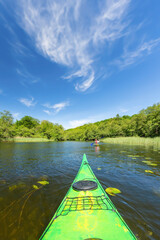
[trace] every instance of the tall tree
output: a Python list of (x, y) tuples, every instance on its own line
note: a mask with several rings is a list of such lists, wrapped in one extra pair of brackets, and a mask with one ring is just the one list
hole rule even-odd
[(33, 128), (34, 128), (41, 123), (40, 122), (40, 121), (30, 116), (24, 116), (21, 120), (17, 121), (16, 122), (17, 127), (22, 126), (23, 126), (30, 129)]
[(11, 138), (14, 134), (13, 123), (13, 119), (12, 114), (8, 111), (4, 110), (3, 112), (0, 112), (0, 139), (2, 140), (6, 140), (7, 138)]

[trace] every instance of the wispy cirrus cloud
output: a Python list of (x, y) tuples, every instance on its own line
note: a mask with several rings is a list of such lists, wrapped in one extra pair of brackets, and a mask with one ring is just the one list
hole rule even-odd
[(124, 34), (128, 23), (127, 19), (124, 21), (127, 11), (129, 5), (132, 0), (105, 0), (95, 2), (94, 6), (88, 5), (88, 1), (76, 0), (78, 1), (68, 0), (57, 0), (53, 1), (49, 0), (43, 1), (22, 0), (23, 1), (16, 1), (19, 8), (19, 13), (17, 10), (17, 21), (33, 40), (38, 51), (45, 57), (56, 63), (67, 66), (70, 72), (65, 78), (72, 79), (70, 78), (76, 79), (75, 90), (84, 92), (91, 87), (96, 79), (97, 74), (96, 65), (96, 59), (99, 52), (99, 46), (103, 46), (104, 42), (108, 42), (109, 43), (118, 39)]
[(39, 78), (36, 77), (29, 73), (25, 68), (21, 66), (21, 69), (19, 68), (16, 69), (17, 74), (21, 77), (21, 82), (24, 86), (27, 82), (29, 84), (33, 84), (39, 82)]
[(1, 88), (0, 90), (0, 95), (2, 95), (3, 94), (3, 90)]
[(126, 67), (134, 63), (138, 60), (145, 56), (152, 54), (153, 50), (157, 47), (159, 47), (160, 43), (160, 38), (156, 38), (158, 39), (151, 40), (147, 42), (144, 42), (137, 47), (137, 48), (133, 50), (129, 50), (127, 47), (124, 51), (124, 54), (117, 60), (114, 61), (114, 64), (119, 66), (121, 68), (119, 69), (124, 69)]
[[(48, 103), (42, 105), (45, 107), (51, 109), (53, 109), (55, 113), (57, 113), (64, 109), (66, 107), (70, 105), (69, 101), (65, 101), (67, 102), (62, 102), (52, 105)], [(51, 111), (46, 110), (42, 110), (48, 114), (51, 114)]]
[(43, 112), (48, 113), (46, 114), (51, 115), (53, 113), (51, 111), (47, 110), (43, 110)]
[(63, 109), (67, 106), (69, 106), (69, 102), (63, 102), (61, 103), (56, 104), (53, 106), (53, 110), (54, 108), (56, 112), (57, 113)]
[(31, 97), (31, 99), (24, 98), (20, 98), (19, 101), (21, 103), (28, 107), (31, 107), (36, 105), (36, 102), (35, 102), (33, 97)]

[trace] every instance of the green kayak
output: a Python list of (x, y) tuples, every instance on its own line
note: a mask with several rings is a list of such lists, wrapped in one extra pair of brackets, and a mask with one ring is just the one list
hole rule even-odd
[(49, 224), (40, 238), (40, 240), (92, 240), (121, 240), (121, 239), (125, 240), (136, 239), (136, 238), (125, 222), (120, 215), (108, 196), (95, 176), (88, 162), (85, 154), (84, 154), (82, 163), (77, 175), (75, 179), (67, 193)]

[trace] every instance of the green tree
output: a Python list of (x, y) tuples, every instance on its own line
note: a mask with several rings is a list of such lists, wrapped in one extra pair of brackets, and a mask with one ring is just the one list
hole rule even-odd
[(30, 116), (25, 116), (20, 120), (18, 121), (17, 119), (16, 124), (17, 127), (22, 126), (23, 126), (29, 129), (34, 128), (40, 124), (40, 121)]
[(62, 125), (57, 124), (53, 124), (52, 134), (51, 139), (53, 139), (55, 141), (63, 141), (64, 139), (64, 129)]
[(4, 110), (3, 112), (0, 112), (0, 139), (3, 140), (7, 140), (5, 139), (10, 138), (14, 136), (13, 120), (12, 114), (8, 111)]
[(22, 137), (33, 137), (35, 134), (35, 129), (34, 128), (30, 129), (22, 125), (21, 125), (17, 128), (16, 126), (16, 135)]
[(96, 139), (97, 138), (98, 139), (99, 138), (98, 127), (94, 124), (87, 124), (87, 126), (84, 133), (84, 137), (85, 139), (84, 140), (90, 141), (88, 140), (92, 141)]
[(43, 120), (40, 125), (40, 133), (41, 133), (43, 137), (45, 137), (49, 139), (51, 139), (53, 134), (53, 123), (50, 122), (46, 120)]
[(70, 140), (93, 140), (96, 138), (107, 137), (128, 136), (132, 136), (151, 137), (160, 136), (160, 104), (153, 104), (155, 105), (149, 107), (146, 109), (144, 109), (137, 114), (135, 114), (132, 116), (125, 115), (121, 117), (120, 117), (118, 113), (115, 118), (112, 118), (97, 122), (93, 124), (86, 124), (80, 127), (78, 127), (74, 129), (68, 129), (65, 133), (65, 139)]

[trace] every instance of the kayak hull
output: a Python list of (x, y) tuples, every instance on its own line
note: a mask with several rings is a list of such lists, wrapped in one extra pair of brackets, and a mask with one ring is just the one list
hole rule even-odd
[[(89, 165), (85, 155), (84, 155), (82, 163), (78, 173), (74, 181), (65, 197), (56, 212), (40, 239), (41, 240), (48, 240), (52, 239), (63, 240), (65, 239), (70, 240), (74, 239), (75, 240), (99, 239), (100, 240), (116, 240), (124, 239), (128, 240), (136, 238), (132, 232), (122, 218), (108, 196), (105, 192)], [(93, 181), (97, 183), (97, 188), (92, 190), (78, 191), (73, 188), (73, 184), (80, 181)]]

